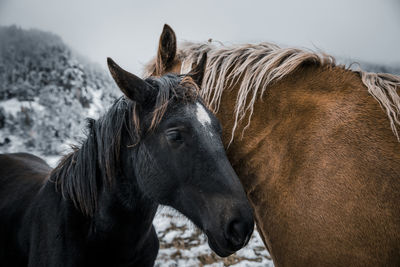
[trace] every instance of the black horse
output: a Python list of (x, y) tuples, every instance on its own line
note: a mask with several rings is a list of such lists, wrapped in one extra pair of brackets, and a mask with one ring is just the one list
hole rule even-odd
[(53, 170), (41, 159), (29, 154), (5, 154), (0, 156), (0, 266), (153, 266), (158, 250), (158, 240), (152, 222), (159, 204), (172, 206), (186, 216), (207, 234), (210, 246), (219, 256), (228, 256), (246, 244), (254, 227), (253, 214), (241, 185), (227, 158), (220, 138), (221, 130), (219, 122), (205, 107), (198, 95), (198, 83), (202, 78), (205, 62), (205, 56), (193, 73), (185, 76), (168, 75), (158, 78), (141, 79), (122, 69), (109, 58), (108, 63), (112, 76), (124, 94), (98, 121), (89, 120), (87, 139), (70, 154), (63, 158), (59, 165)]

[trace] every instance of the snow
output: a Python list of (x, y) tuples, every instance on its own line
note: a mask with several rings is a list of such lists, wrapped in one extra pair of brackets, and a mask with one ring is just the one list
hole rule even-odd
[(100, 112), (104, 110), (103, 103), (101, 102), (102, 90), (96, 90), (92, 88), (88, 88), (88, 91), (91, 93), (92, 97), (92, 102), (88, 111), (88, 117), (93, 118), (97, 118), (100, 113)]
[(51, 156), (47, 156), (45, 157), (46, 161), (49, 165), (50, 167), (55, 168), (58, 164), (61, 158), (59, 156), (55, 155)]
[(13, 98), (8, 100), (2, 101), (0, 101), (0, 106), (4, 108), (6, 112), (14, 116), (15, 117), (19, 111), (20, 111), (24, 108), (35, 109), (40, 111), (44, 110), (44, 107), (38, 103), (37, 98), (33, 101), (20, 101), (15, 98)]

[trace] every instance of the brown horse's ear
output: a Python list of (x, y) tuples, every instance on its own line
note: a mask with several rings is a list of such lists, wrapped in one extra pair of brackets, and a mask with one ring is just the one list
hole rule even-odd
[(199, 62), (195, 68), (190, 71), (187, 75), (191, 77), (196, 84), (197, 84), (200, 88), (202, 83), (207, 63), (207, 53), (203, 53), (203, 54)]
[(131, 100), (139, 103), (144, 104), (148, 97), (151, 96), (154, 89), (152, 86), (142, 79), (138, 77), (133, 74), (126, 71), (116, 64), (111, 58), (107, 58), (108, 67), (113, 78), (120, 89), (124, 94), (127, 97)]
[(156, 75), (162, 75), (168, 69), (173, 65), (176, 54), (177, 47), (176, 36), (172, 29), (169, 25), (165, 24), (162, 32), (160, 37), (158, 50), (156, 64)]

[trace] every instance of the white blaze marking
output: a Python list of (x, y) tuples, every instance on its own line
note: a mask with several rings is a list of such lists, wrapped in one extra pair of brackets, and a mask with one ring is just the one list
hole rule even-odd
[(196, 111), (196, 115), (199, 122), (205, 127), (208, 127), (206, 126), (211, 125), (211, 119), (209, 115), (203, 106), (199, 103), (197, 103), (196, 106), (197, 106)]

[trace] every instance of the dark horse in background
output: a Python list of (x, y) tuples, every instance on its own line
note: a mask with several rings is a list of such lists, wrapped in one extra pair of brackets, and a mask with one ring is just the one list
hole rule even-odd
[(242, 183), (253, 207), (258, 228), (265, 244), (270, 252), (276, 266), (400, 266), (400, 145), (399, 141), (400, 109), (400, 76), (353, 71), (337, 65), (332, 57), (296, 48), (282, 48), (269, 43), (223, 46), (212, 42), (202, 43), (184, 43), (177, 49), (175, 33), (166, 25), (161, 36), (157, 57), (147, 66), (146, 75), (161, 75), (168, 72), (185, 73), (199, 62), (203, 53), (208, 52), (207, 66), (200, 92), (206, 103), (216, 114), (224, 129), (223, 138), (224, 144), (228, 146), (227, 155)]
[(190, 219), (207, 235), (210, 247), (220, 256), (228, 256), (245, 245), (252, 233), (254, 226), (252, 211), (239, 180), (227, 159), (221, 139), (221, 130), (219, 122), (204, 106), (198, 95), (198, 87), (195, 82), (201, 80), (206, 58), (204, 57), (199, 69), (188, 75), (183, 76), (171, 75), (143, 80), (123, 70), (109, 58), (108, 63), (112, 76), (124, 94), (98, 121), (90, 120), (88, 137), (79, 148), (64, 158), (53, 171), (42, 159), (29, 154), (5, 154), (0, 156), (0, 266), (153, 266), (158, 250), (158, 240), (152, 222), (159, 204), (172, 206)]

